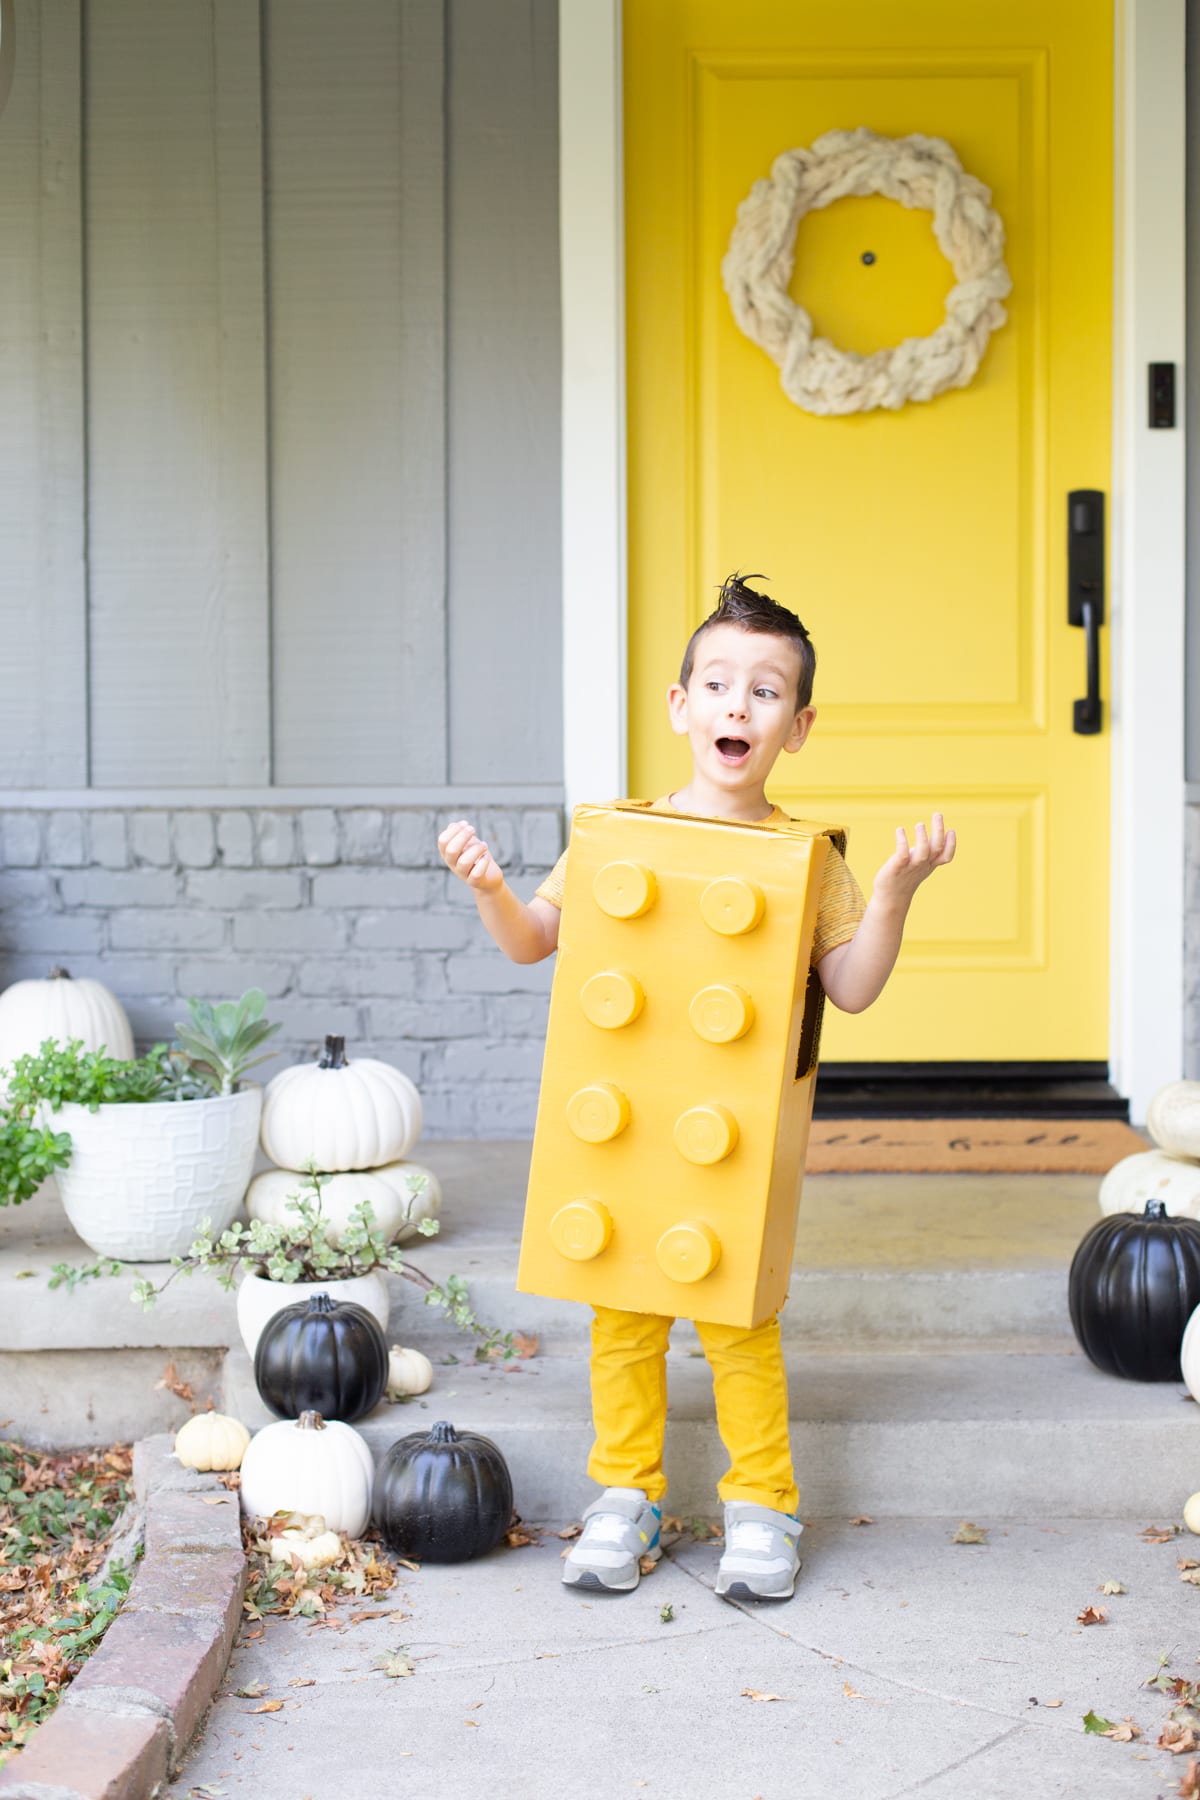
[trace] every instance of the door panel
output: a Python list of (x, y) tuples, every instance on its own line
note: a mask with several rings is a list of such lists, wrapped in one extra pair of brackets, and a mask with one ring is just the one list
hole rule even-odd
[[(916, 896), (901, 964), (882, 1000), (862, 1017), (826, 1016), (826, 1059), (1104, 1059), (1107, 1045), (1108, 739), (1073, 735), (1070, 704), (1083, 690), (1083, 634), (1066, 624), (1065, 496), (1070, 487), (1108, 487), (1111, 248), (1111, 17), (1107, 6), (1064, 0), (957, 6), (865, 0), (851, 8), (803, 0), (626, 0), (627, 284), (629, 386), (631, 791), (651, 796), (686, 779), (686, 747), (667, 733), (663, 696), (685, 642), (728, 570), (765, 571), (770, 592), (802, 616), (818, 647), (817, 728), (799, 757), (782, 759), (770, 795), (793, 814), (848, 824), (851, 863), (866, 890), (895, 833), (940, 805), (962, 834), (958, 859)], [(948, 139), (966, 169), (987, 184), (1006, 227), (1013, 295), (973, 383), (930, 402), (845, 418), (812, 418), (785, 397), (774, 364), (736, 328), (719, 271), (739, 202), (781, 151), (860, 124), (892, 137), (916, 131)], [(800, 222), (792, 287), (823, 334), (864, 353), (935, 328), (952, 277), (923, 214), (871, 196), (839, 203)]]

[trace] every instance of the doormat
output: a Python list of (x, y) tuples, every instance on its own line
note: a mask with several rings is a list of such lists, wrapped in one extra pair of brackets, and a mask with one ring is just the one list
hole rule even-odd
[(810, 1129), (806, 1167), (808, 1173), (1076, 1173), (1103, 1174), (1124, 1157), (1148, 1149), (1148, 1142), (1128, 1125), (1118, 1120), (952, 1119), (814, 1119)]

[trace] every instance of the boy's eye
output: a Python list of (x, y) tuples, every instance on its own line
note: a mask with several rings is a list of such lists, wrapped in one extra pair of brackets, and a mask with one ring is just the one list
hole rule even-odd
[(718, 692), (722, 690), (724, 684), (714, 680), (710, 680), (705, 683), (707, 689), (714, 692)]
[(768, 688), (759, 688), (754, 691), (758, 697), (769, 699), (775, 699), (779, 697), (775, 691)]

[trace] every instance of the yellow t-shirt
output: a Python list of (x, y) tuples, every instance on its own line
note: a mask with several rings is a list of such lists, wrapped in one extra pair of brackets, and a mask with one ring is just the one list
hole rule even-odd
[[(831, 845), (823, 873), (811, 957), (812, 965), (816, 966), (830, 950), (852, 938), (865, 912), (866, 904), (857, 882), (837, 848)], [(569, 845), (550, 873), (536, 891), (538, 896), (561, 910)], [(791, 821), (781, 808), (775, 806), (767, 819), (755, 822), (766, 828), (781, 826)], [(672, 811), (669, 796), (650, 802), (650, 811)]]

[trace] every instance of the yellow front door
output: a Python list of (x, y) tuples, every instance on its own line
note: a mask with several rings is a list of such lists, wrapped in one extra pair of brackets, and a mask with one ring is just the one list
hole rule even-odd
[[(850, 861), (866, 891), (896, 832), (940, 806), (961, 834), (958, 860), (917, 895), (900, 966), (882, 1000), (862, 1017), (826, 1016), (826, 1060), (1105, 1060), (1107, 1053), (1109, 738), (1073, 731), (1073, 701), (1085, 692), (1084, 634), (1067, 623), (1067, 492), (1109, 487), (1110, 383), (1112, 18), (1107, 0), (680, 0), (625, 0), (631, 792), (652, 797), (683, 782), (682, 742), (667, 733), (664, 696), (684, 643), (730, 570), (766, 573), (769, 593), (801, 614), (818, 647), (817, 728), (799, 757), (782, 759), (772, 797), (792, 814), (847, 824)], [(1007, 233), (1008, 315), (969, 386), (895, 411), (817, 418), (788, 400), (772, 360), (737, 329), (720, 271), (739, 203), (781, 152), (860, 125), (889, 138), (918, 133), (948, 140), (965, 168), (989, 187)], [(871, 195), (841, 200), (800, 220), (791, 292), (835, 345), (864, 354), (935, 330), (954, 277), (932, 234), (929, 215)]]

